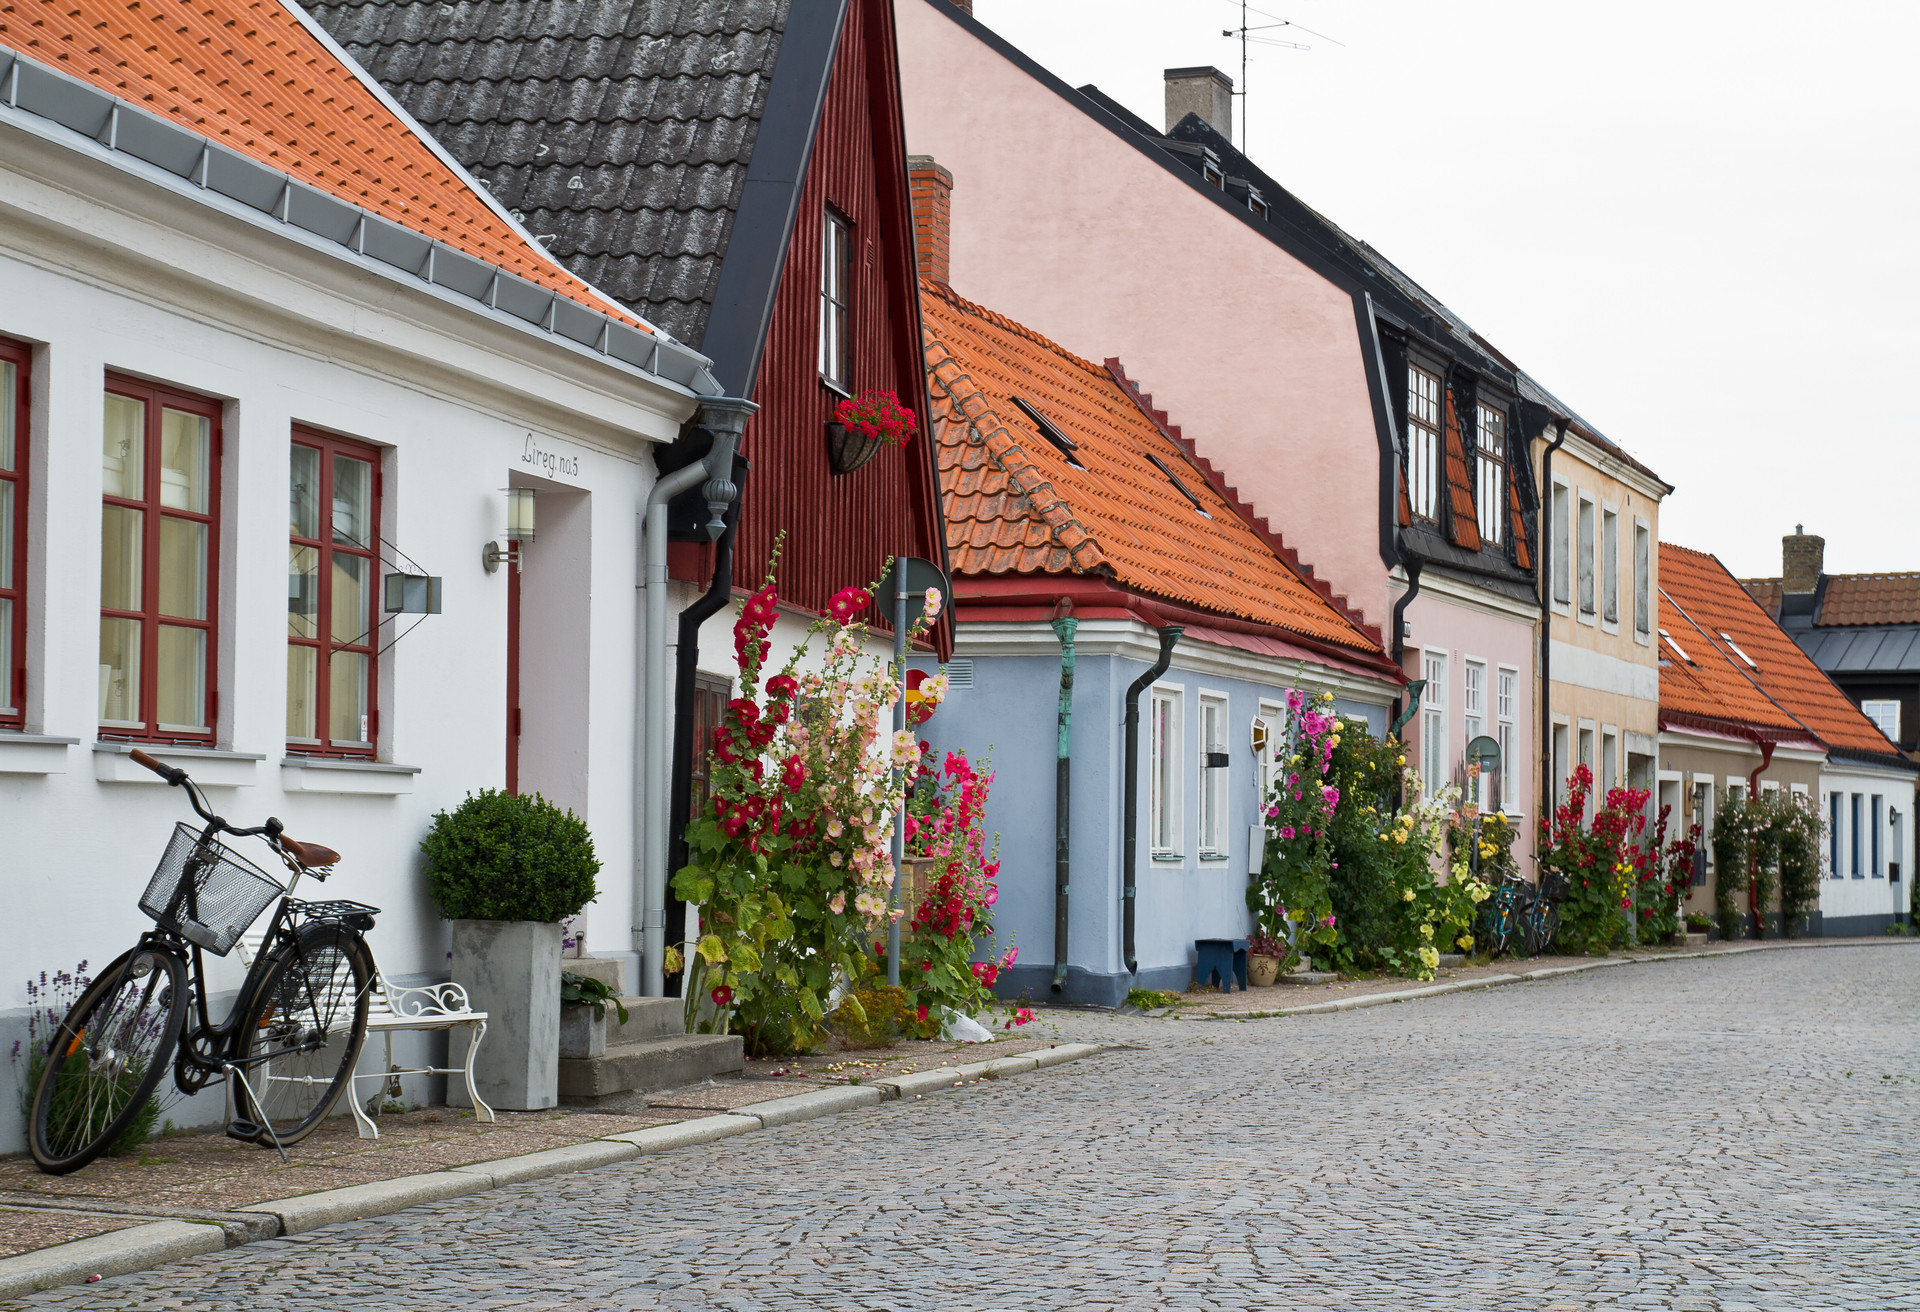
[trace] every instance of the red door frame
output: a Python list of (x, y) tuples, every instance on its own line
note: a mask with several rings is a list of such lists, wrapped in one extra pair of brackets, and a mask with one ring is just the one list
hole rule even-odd
[(516, 553), (506, 564), (508, 596), (507, 604), (506, 743), (506, 792), (517, 795), (519, 791), (519, 753), (521, 725), (520, 690), (521, 577)]

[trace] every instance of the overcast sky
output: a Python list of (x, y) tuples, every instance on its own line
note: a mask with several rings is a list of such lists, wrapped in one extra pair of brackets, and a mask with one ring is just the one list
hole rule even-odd
[[(1779, 574), (1781, 537), (1799, 521), (1826, 538), (1829, 571), (1920, 570), (1920, 396), (1915, 367), (1920, 358), (1920, 81), (1910, 64), (1920, 44), (1920, 3), (1622, 2), (1580, 5), (1523, 0), (1260, 0), (1247, 22), (1300, 24), (1255, 33), (1312, 47), (1250, 46), (1248, 152), (1301, 199), (1373, 244), (1584, 417), (1677, 488), (1661, 508), (1662, 539), (1714, 552), (1738, 575)], [(1239, 81), (1238, 0), (975, 0), (976, 16), (1072, 85), (1093, 82), (1154, 124), (1163, 123), (1162, 68), (1212, 63)]]

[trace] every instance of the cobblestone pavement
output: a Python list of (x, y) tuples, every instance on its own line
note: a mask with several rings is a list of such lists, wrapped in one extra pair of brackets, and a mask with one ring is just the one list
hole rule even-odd
[(1342, 1014), (1233, 1023), (1061, 1015), (1062, 1035), (1138, 1045), (1065, 1067), (400, 1213), (33, 1297), (23, 1307), (105, 1309), (692, 1309), (1393, 1309), (1920, 1309), (1916, 1144), (1920, 1139), (1920, 946), (1888, 945), (1622, 967)]

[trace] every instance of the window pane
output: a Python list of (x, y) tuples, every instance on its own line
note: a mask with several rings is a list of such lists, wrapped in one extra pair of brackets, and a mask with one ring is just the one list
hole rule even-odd
[[(0, 589), (8, 589), (18, 586), (13, 577), (14, 523), (14, 483), (10, 481), (0, 481)], [(4, 690), (0, 690), (0, 695), (4, 695)]]
[(333, 555), (331, 613), (331, 639), (336, 642), (354, 644), (364, 641), (368, 632), (369, 594), (372, 561), (346, 553), (337, 553)]
[(161, 433), (161, 503), (164, 507), (205, 514), (209, 507), (210, 421), (205, 417), (163, 407)]
[(99, 696), (100, 718), (103, 723), (131, 724), (139, 722), (138, 694), (140, 679), (140, 648), (141, 626), (138, 620), (103, 618), (101, 624), (99, 667)]
[(333, 461), (333, 487), (332, 530), (334, 543), (366, 549), (371, 547), (372, 465), (367, 461), (336, 455)]
[(290, 482), (290, 536), (308, 539), (318, 539), (318, 504), (320, 493), (320, 452), (314, 448), (295, 445), (291, 449)]
[(104, 609), (138, 611), (142, 604), (144, 512), (136, 509), (108, 505), (102, 507), (102, 563), (101, 604)]
[(368, 657), (359, 653), (335, 651), (330, 658), (329, 715), (330, 723), (329, 736), (337, 744), (363, 744), (368, 741), (367, 686)]
[(161, 614), (183, 618), (206, 619), (206, 524), (162, 515), (160, 525), (160, 560), (159, 601)]
[(136, 500), (144, 498), (144, 453), (145, 405), (143, 401), (107, 392), (105, 399), (103, 487), (105, 496)]
[(296, 545), (289, 548), (288, 601), (288, 636), (310, 639), (318, 637), (319, 548)]
[(317, 709), (315, 678), (318, 652), (316, 648), (290, 644), (288, 648), (287, 734), (290, 739), (313, 740), (317, 738), (315, 720)]
[(13, 602), (11, 598), (0, 598), (0, 712), (13, 713), (19, 709), (11, 702), (14, 683), (12, 660), (13, 642)]
[(156, 717), (161, 726), (204, 731), (205, 657), (206, 633), (200, 629), (162, 624), (159, 628), (157, 698)]
[(13, 471), (16, 467), (16, 440), (14, 430), (16, 407), (16, 365), (9, 361), (0, 363), (0, 470)]

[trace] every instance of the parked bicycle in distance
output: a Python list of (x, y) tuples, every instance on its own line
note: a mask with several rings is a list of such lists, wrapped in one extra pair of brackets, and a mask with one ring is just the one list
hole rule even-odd
[(1496, 882), (1481, 908), (1476, 938), (1494, 958), (1502, 956), (1531, 957), (1549, 949), (1558, 930), (1560, 904), (1568, 894), (1565, 876), (1556, 871), (1546, 871), (1539, 887), (1515, 873)]
[[(29, 1139), (34, 1162), (46, 1173), (63, 1174), (85, 1167), (125, 1133), (172, 1064), (175, 1086), (188, 1096), (220, 1080), (227, 1085), (227, 1135), (281, 1151), (312, 1133), (346, 1090), (365, 1039), (374, 968), (363, 936), (380, 909), (351, 901), (299, 902), (292, 895), (304, 876), (324, 880), (340, 857), (330, 849), (293, 840), (275, 817), (253, 828), (234, 827), (213, 812), (189, 775), (135, 749), (131, 759), (184, 791), (203, 828), (179, 823), (138, 905), (156, 925), (97, 976), (54, 1031), (28, 1105)], [(277, 908), (227, 1017), (211, 1019), (202, 953), (225, 956), (277, 898)], [(291, 873), (284, 885), (218, 840), (221, 835), (263, 838)]]

